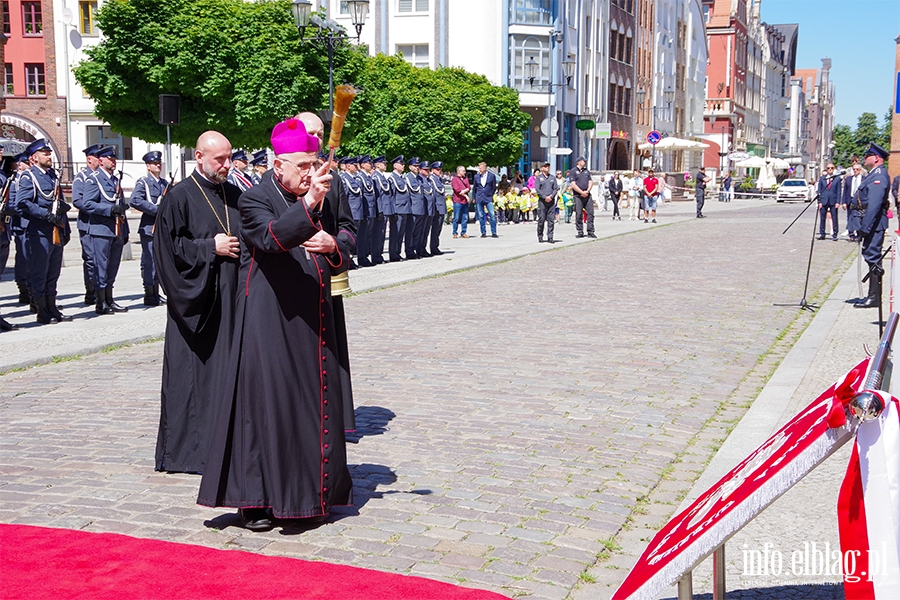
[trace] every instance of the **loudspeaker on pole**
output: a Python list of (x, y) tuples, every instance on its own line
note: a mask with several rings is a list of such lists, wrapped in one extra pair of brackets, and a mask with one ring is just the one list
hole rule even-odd
[(177, 125), (180, 121), (179, 105), (180, 99), (180, 95), (168, 94), (159, 94), (159, 124), (166, 125)]

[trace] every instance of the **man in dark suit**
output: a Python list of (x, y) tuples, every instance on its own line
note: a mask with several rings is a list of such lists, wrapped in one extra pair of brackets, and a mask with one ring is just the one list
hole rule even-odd
[(825, 226), (826, 216), (830, 213), (832, 220), (832, 240), (837, 241), (838, 237), (838, 212), (837, 207), (840, 203), (840, 198), (841, 182), (838, 175), (835, 174), (835, 166), (830, 163), (826, 167), (826, 173), (821, 176), (819, 180), (817, 190), (819, 197), (818, 203), (819, 217), (819, 240), (825, 240)]
[(479, 173), (474, 176), (474, 191), (476, 207), (476, 217), (480, 225), (482, 239), (486, 237), (486, 211), (490, 217), (491, 238), (498, 238), (496, 227), (497, 222), (494, 210), (493, 197), (497, 187), (497, 181), (495, 175), (487, 170), (486, 163), (483, 161), (478, 164)]
[(852, 173), (849, 177), (844, 177), (842, 183), (842, 205), (847, 211), (847, 226), (849, 241), (854, 242), (860, 242), (859, 231), (861, 224), (861, 209), (857, 195), (860, 186), (864, 176), (862, 166), (858, 162), (852, 165)]

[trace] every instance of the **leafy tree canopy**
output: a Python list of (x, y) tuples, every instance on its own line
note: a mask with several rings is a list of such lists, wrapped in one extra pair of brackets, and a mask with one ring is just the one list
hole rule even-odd
[[(158, 124), (158, 94), (168, 93), (181, 95), (180, 124), (172, 127), (173, 142), (192, 147), (201, 132), (213, 128), (225, 134), (236, 147), (266, 147), (271, 128), (276, 122), (299, 111), (327, 107), (327, 55), (310, 45), (301, 43), (291, 15), (289, 0), (262, 0), (256, 3), (239, 0), (108, 0), (96, 17), (106, 39), (86, 52), (89, 58), (76, 67), (74, 76), (95, 101), (95, 114), (123, 134), (154, 142), (165, 141), (165, 127)], [(335, 81), (353, 82), (367, 60), (361, 49), (346, 45), (335, 50)]]
[(482, 160), (493, 165), (509, 164), (518, 160), (522, 152), (522, 131), (530, 122), (530, 117), (519, 109), (518, 95), (513, 89), (493, 85), (483, 76), (470, 73), (458, 68), (439, 68), (435, 70), (415, 68), (398, 56), (379, 55), (370, 59), (370, 64), (359, 78), (364, 91), (352, 104), (348, 120), (359, 124), (353, 129), (356, 133), (341, 149), (347, 154), (386, 154), (390, 158), (400, 154), (415, 155), (427, 160), (443, 160), (451, 168), (458, 164), (473, 165)]
[(873, 142), (886, 149), (890, 149), (891, 137), (891, 117), (892, 110), (889, 108), (883, 119), (881, 127), (878, 126), (876, 114), (869, 112), (864, 112), (858, 118), (855, 131), (846, 125), (836, 125), (833, 131), (833, 140), (835, 145), (833, 153), (833, 162), (838, 165), (849, 166), (851, 162), (851, 158), (855, 156), (862, 160), (865, 152), (868, 148), (870, 143)]
[[(317, 110), (329, 106), (327, 54), (311, 44), (301, 44), (291, 14), (289, 0), (107, 0), (97, 15), (105, 40), (87, 51), (88, 59), (77, 65), (74, 76), (95, 101), (95, 114), (119, 133), (152, 142), (165, 141), (165, 127), (158, 124), (158, 94), (181, 95), (180, 125), (172, 127), (173, 142), (191, 147), (200, 133), (213, 128), (226, 135), (235, 147), (255, 148), (268, 146), (271, 127), (281, 119), (304, 110)], [(470, 165), (483, 159), (490, 164), (508, 164), (520, 159), (523, 133), (531, 118), (520, 110), (516, 91), (490, 84), (486, 78), (457, 68), (426, 69), (413, 67), (398, 56), (367, 57), (365, 48), (345, 44), (335, 49), (335, 83), (355, 83), (363, 90), (351, 106), (342, 141), (342, 153), (414, 154), (430, 160)]]

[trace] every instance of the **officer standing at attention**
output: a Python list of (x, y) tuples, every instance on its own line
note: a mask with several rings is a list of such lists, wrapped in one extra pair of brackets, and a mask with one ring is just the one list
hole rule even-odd
[(32, 305), (32, 312), (36, 312), (36, 308), (33, 304), (29, 290), (27, 255), (27, 248), (25, 242), (25, 233), (27, 226), (27, 218), (23, 217), (19, 211), (15, 209), (15, 200), (21, 174), (30, 168), (30, 157), (24, 153), (15, 157), (14, 166), (15, 171), (11, 174), (12, 182), (9, 193), (8, 210), (11, 214), (9, 224), (12, 236), (12, 242), (16, 251), (14, 263), (14, 276), (19, 292), (17, 303), (21, 305)]
[(416, 250), (419, 257), (431, 257), (431, 253), (427, 252), (427, 246), (430, 236), (432, 217), (434, 211), (435, 197), (434, 183), (430, 176), (430, 163), (427, 161), (420, 161), (418, 174), (423, 195), (425, 202), (425, 214), (420, 217), (423, 223), (421, 227), (422, 231), (421, 238)]
[(405, 241), (406, 245), (407, 257), (410, 251), (409, 244), (412, 229), (411, 224), (412, 216), (409, 184), (403, 173), (405, 162), (404, 156), (400, 155), (392, 160), (393, 171), (388, 177), (391, 184), (391, 194), (393, 199), (394, 215), (390, 221), (389, 248), (389, 256), (390, 262), (402, 262), (401, 248)]
[(358, 158), (360, 169), (356, 176), (360, 182), (363, 200), (363, 217), (358, 226), (357, 235), (357, 251), (359, 266), (363, 267), (374, 266), (374, 257), (376, 253), (373, 244), (376, 232), (374, 228), (375, 224), (376, 206), (376, 198), (375, 183), (372, 178), (373, 165), (370, 155), (363, 155)]
[(116, 147), (110, 146), (99, 151), (100, 168), (87, 179), (78, 208), (90, 214), (89, 233), (91, 239), (94, 268), (92, 277), (96, 296), (95, 313), (102, 315), (128, 311), (126, 307), (117, 304), (114, 299), (113, 288), (121, 260), (122, 252), (128, 237), (129, 229), (125, 214), (127, 208), (123, 200), (119, 178), (114, 175), (117, 162)]
[[(355, 157), (347, 157), (340, 160), (340, 164), (345, 168), (340, 173), (340, 177), (347, 195), (350, 211), (357, 228), (356, 252), (358, 263), (362, 266), (362, 256), (365, 240), (365, 235), (360, 229), (364, 217), (363, 204), (363, 198), (361, 184), (357, 174), (358, 170), (358, 159)], [(351, 262), (351, 268), (355, 268)]]
[(154, 227), (159, 204), (168, 187), (169, 183), (160, 177), (162, 169), (162, 156), (160, 151), (152, 151), (145, 154), (142, 159), (145, 163), (148, 173), (136, 181), (135, 186), (128, 205), (142, 213), (138, 231), (142, 249), (141, 261), (140, 265), (144, 291), (143, 304), (147, 306), (159, 306), (162, 302), (159, 291), (152, 251)]
[(430, 253), (433, 255), (440, 255), (444, 253), (439, 250), (440, 236), (442, 228), (447, 212), (446, 197), (444, 191), (445, 187), (442, 170), (443, 163), (439, 161), (431, 162), (431, 177), (433, 184), (435, 202), (434, 209), (432, 212), (430, 232)]
[(238, 150), (233, 153), (231, 158), (232, 166), (227, 177), (227, 181), (238, 187), (242, 193), (253, 186), (253, 182), (244, 172), (248, 165), (249, 161), (245, 151), (243, 150)]
[[(89, 214), (79, 208), (78, 212), (77, 225), (83, 263), (83, 274), (85, 290), (84, 305), (93, 305), (96, 301), (92, 278), (93, 266), (93, 259), (91, 253), (91, 244), (89, 234)], [(103, 148), (98, 143), (83, 150), (86, 157), (86, 167), (77, 174), (73, 180), (72, 187), (72, 200), (76, 207), (80, 204), (86, 180), (99, 168), (99, 159), (96, 154)]]
[(819, 231), (818, 240), (825, 240), (825, 233), (826, 217), (830, 212), (832, 220), (832, 240), (837, 242), (839, 229), (838, 224), (838, 212), (837, 208), (840, 203), (841, 189), (841, 182), (838, 175), (835, 174), (835, 168), (834, 164), (829, 163), (826, 168), (826, 174), (821, 175), (817, 188), (819, 198), (817, 207), (819, 212)]
[(887, 213), (889, 206), (888, 196), (890, 183), (888, 174), (884, 166), (884, 161), (888, 156), (888, 152), (872, 142), (865, 154), (864, 163), (869, 172), (858, 188), (859, 202), (863, 212), (862, 223), (860, 229), (862, 237), (862, 255), (869, 268), (868, 295), (862, 302), (856, 304), (856, 308), (868, 308), (880, 306), (881, 301), (881, 278), (884, 272), (881, 264), (884, 233), (888, 225)]
[(409, 191), (411, 222), (404, 239), (407, 260), (413, 260), (423, 258), (418, 253), (420, 246), (420, 240), (424, 232), (425, 200), (419, 175), (419, 157), (412, 157), (408, 164), (408, 172), (405, 177)]
[(268, 170), (267, 155), (267, 151), (263, 149), (252, 154), (253, 158), (249, 161), (252, 168), (252, 172), (250, 176), (251, 183), (255, 186), (261, 184), (262, 175)]
[[(10, 216), (12, 212), (8, 205), (8, 194), (5, 199), (0, 197), (0, 226), (0, 276), (2, 276), (6, 266), (8, 258), (11, 238)], [(0, 315), (0, 332), (12, 331), (18, 329), (18, 325), (11, 324)], [(7, 178), (4, 172), (0, 169), (0, 190), (6, 191), (6, 188), (12, 186), (12, 181)], [(0, 147), (0, 159), (2, 159), (2, 147)]]
[(44, 139), (38, 139), (31, 143), (24, 153), (29, 156), (31, 167), (20, 175), (14, 208), (27, 222), (25, 234), (25, 243), (28, 259), (29, 287), (37, 312), (36, 321), (43, 324), (71, 321), (73, 317), (63, 315), (56, 304), (57, 287), (63, 256), (63, 246), (69, 241), (71, 231), (66, 215), (70, 206), (63, 201), (56, 173), (52, 167), (51, 149)]
[(376, 195), (376, 204), (375, 221), (371, 228), (374, 232), (372, 236), (372, 262), (377, 265), (384, 263), (383, 254), (386, 231), (385, 218), (395, 219), (391, 187), (385, 174), (386, 166), (386, 157), (382, 155), (373, 160), (375, 169), (372, 173)]

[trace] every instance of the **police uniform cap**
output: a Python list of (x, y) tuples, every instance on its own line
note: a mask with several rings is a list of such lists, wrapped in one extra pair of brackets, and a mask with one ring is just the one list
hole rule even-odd
[(871, 141), (869, 148), (865, 151), (865, 156), (876, 155), (880, 157), (884, 160), (888, 159), (889, 153), (878, 145)]
[(243, 150), (238, 150), (233, 152), (231, 158), (232, 162), (239, 160), (245, 162), (249, 162), (246, 152)]
[(100, 158), (105, 157), (113, 158), (117, 159), (117, 150), (115, 146), (106, 146), (97, 151), (96, 157)]
[(405, 162), (406, 162), (403, 155), (400, 155), (392, 160), (390, 164), (398, 164), (396, 163), (405, 164)]
[(358, 157), (358, 160), (359, 164), (363, 164), (367, 163), (371, 164), (373, 162), (371, 156), (367, 154), (366, 155), (362, 155)]
[(431, 168), (434, 169), (442, 169), (444, 164), (440, 161), (436, 161), (431, 164)]
[(160, 151), (151, 151), (144, 154), (142, 158), (143, 162), (148, 163), (162, 163), (162, 155)]
[(27, 163), (29, 160), (29, 155), (25, 154), (26, 153), (22, 153), (14, 157), (14, 160), (17, 164), (18, 162)]
[(37, 152), (44, 151), (50, 151), (51, 147), (47, 143), (45, 139), (41, 138), (35, 140), (29, 144), (24, 153), (28, 158)]
[(96, 156), (96, 153), (103, 147), (99, 144), (95, 144), (89, 146), (82, 151), (87, 156)]
[(358, 157), (354, 156), (350, 156), (345, 159), (347, 165), (358, 165), (359, 163)]
[(418, 166), (419, 164), (419, 157), (413, 157), (409, 160), (408, 165), (411, 166)]
[(385, 155), (381, 155), (373, 159), (373, 164), (383, 163), (385, 164), (387, 163)]
[(267, 151), (264, 149), (253, 153), (253, 157), (249, 164), (256, 166), (259, 165), (263, 165), (267, 164)]
[(422, 169), (426, 169), (430, 170), (431, 167), (429, 162), (427, 161), (421, 161), (419, 164), (419, 168)]

